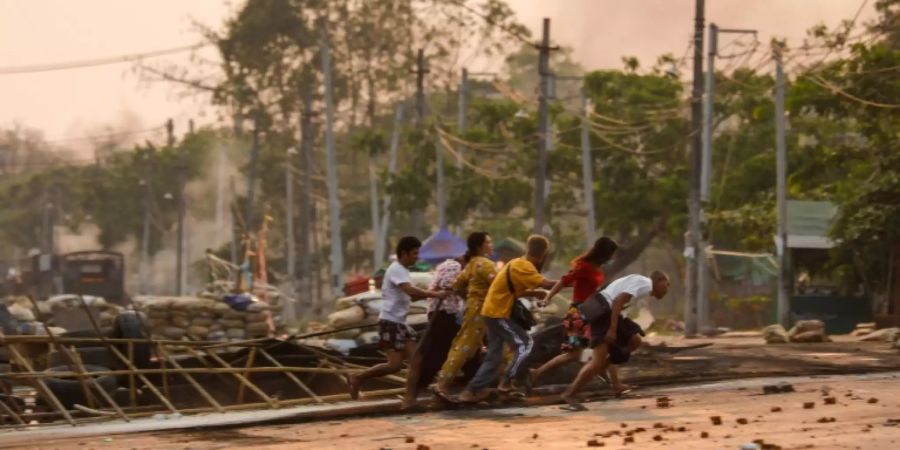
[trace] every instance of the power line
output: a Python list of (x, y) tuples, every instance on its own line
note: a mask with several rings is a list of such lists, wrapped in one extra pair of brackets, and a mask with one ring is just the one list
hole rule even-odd
[(25, 74), (92, 67), (136, 61), (142, 59), (155, 57), (195, 50), (210, 45), (210, 43), (198, 43), (190, 45), (139, 53), (122, 55), (103, 58), (31, 65), (0, 67), (0, 75)]
[(145, 134), (161, 130), (165, 126), (156, 126), (156, 127), (139, 130), (130, 130), (120, 131), (97, 135), (64, 137), (44, 141), (50, 143), (72, 142), (83, 141), (99, 140), (117, 137), (125, 137)]

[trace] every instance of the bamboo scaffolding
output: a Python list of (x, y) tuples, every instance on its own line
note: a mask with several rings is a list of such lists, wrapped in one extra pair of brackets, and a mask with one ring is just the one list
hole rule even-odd
[[(236, 371), (224, 360), (213, 352), (208, 352), (208, 355), (226, 369), (230, 370), (237, 379), (241, 381), (241, 383), (253, 391), (261, 398), (272, 408), (278, 408), (278, 401), (271, 398), (263, 391), (258, 387), (247, 379), (241, 372), (243, 370), (244, 374), (249, 371), (256, 372), (254, 369), (271, 369), (266, 367), (258, 368), (237, 369)], [(215, 369), (207, 369), (211, 370), (219, 371)]]
[[(284, 374), (295, 383), (298, 387), (315, 400), (319, 403), (323, 402), (321, 398), (315, 394), (312, 390), (291, 372), (284, 371)], [(282, 368), (285, 367), (263, 349), (259, 348), (260, 354), (271, 363), (277, 367)]]
[(102, 332), (95, 319), (83, 296), (79, 294), (78, 297), (82, 305), (85, 310), (94, 329), (101, 341), (107, 348), (111, 352), (132, 371), (134, 371), (141, 380), (148, 388), (152, 392), (157, 396), (162, 403), (174, 413), (177, 413), (178, 411), (165, 395), (160, 393), (156, 387), (134, 366), (132, 361), (125, 357), (114, 345), (110, 344)]

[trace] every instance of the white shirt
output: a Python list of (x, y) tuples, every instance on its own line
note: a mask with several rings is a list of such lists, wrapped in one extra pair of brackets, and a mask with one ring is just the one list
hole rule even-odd
[(382, 287), (382, 295), (383, 299), (379, 319), (404, 324), (409, 311), (411, 300), (410, 296), (400, 289), (400, 285), (406, 283), (411, 283), (410, 273), (408, 269), (395, 260), (388, 268), (384, 275)]
[(627, 293), (632, 295), (632, 301), (649, 295), (652, 291), (652, 280), (644, 275), (632, 274), (617, 279), (608, 285), (601, 293), (606, 300), (611, 306), (616, 298), (623, 293)]

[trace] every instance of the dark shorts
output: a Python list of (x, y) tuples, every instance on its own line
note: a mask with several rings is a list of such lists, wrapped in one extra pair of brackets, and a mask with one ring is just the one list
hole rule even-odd
[[(634, 335), (644, 336), (645, 333), (639, 325), (631, 319), (620, 316), (616, 330), (616, 344), (609, 349), (610, 361), (614, 364), (622, 364), (628, 361), (630, 356), (626, 349)], [(606, 314), (594, 322), (590, 324), (591, 330), (591, 348), (597, 347), (605, 342), (605, 337), (609, 329), (610, 323), (610, 315)]]
[(406, 324), (402, 324), (385, 320), (379, 320), (378, 325), (379, 339), (378, 348), (384, 351), (390, 350), (399, 351), (405, 351), (407, 342), (416, 342), (418, 338), (414, 330)]

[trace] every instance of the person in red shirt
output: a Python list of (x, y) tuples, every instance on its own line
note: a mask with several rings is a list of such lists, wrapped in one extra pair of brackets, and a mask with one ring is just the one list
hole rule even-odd
[[(583, 350), (589, 348), (591, 339), (589, 324), (584, 323), (578, 311), (577, 306), (592, 296), (603, 284), (605, 276), (603, 267), (612, 257), (618, 248), (618, 244), (613, 239), (604, 236), (597, 239), (591, 249), (572, 261), (572, 269), (556, 283), (543, 301), (538, 304), (545, 307), (550, 301), (563, 287), (573, 286), (572, 302), (563, 321), (566, 338), (562, 345), (562, 353), (538, 368), (531, 370), (531, 378), (534, 383), (547, 372), (570, 362), (580, 360)], [(624, 392), (626, 387), (619, 385), (617, 376), (611, 372), (611, 378), (616, 387), (617, 392)]]

